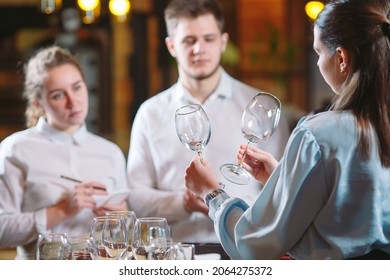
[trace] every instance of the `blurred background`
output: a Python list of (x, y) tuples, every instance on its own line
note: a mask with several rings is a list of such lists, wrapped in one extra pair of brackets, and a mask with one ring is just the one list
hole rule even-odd
[[(90, 110), (88, 118), (88, 126), (90, 130), (117, 143), (127, 156), (132, 120), (140, 104), (149, 97), (168, 87), (176, 81), (177, 77), (175, 62), (167, 52), (164, 41), (166, 34), (163, 12), (168, 0), (0, 0), (0, 141), (13, 132), (24, 129), (24, 116), (25, 102), (22, 98), (23, 79), (22, 66), (38, 48), (55, 43), (76, 52), (85, 70), (90, 98)], [(220, 0), (226, 15), (226, 30), (230, 35), (230, 44), (223, 58), (223, 64), (227, 71), (235, 77), (251, 85), (274, 94), (281, 99), (284, 112), (289, 119), (292, 129), (299, 117), (323, 106), (332, 96), (331, 90), (324, 82), (316, 65), (316, 56), (312, 48), (312, 19), (308, 14), (308, 0)], [(320, 10), (314, 6), (314, 12)]]

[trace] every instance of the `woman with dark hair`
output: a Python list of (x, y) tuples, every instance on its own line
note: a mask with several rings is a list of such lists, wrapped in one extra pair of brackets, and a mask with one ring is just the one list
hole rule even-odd
[(242, 200), (228, 196), (219, 186), (215, 175), (205, 162), (196, 157), (186, 171), (186, 186), (195, 193), (203, 197), (210, 207), (209, 215), (214, 221), (215, 229), (224, 248), (233, 259), (277, 259), (285, 253), (296, 259), (339, 259), (390, 258), (390, 63), (390, 0), (335, 0), (328, 3), (315, 21), (314, 28), (314, 49), (318, 55), (317, 64), (322, 75), (335, 94), (329, 110), (300, 120), (289, 140), (282, 160), (278, 163), (271, 154), (254, 147), (241, 146), (237, 158), (256, 179), (265, 184), (254, 205), (250, 207)]

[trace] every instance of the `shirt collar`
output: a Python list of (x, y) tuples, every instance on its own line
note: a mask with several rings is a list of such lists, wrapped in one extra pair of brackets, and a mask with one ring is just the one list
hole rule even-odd
[(38, 132), (44, 135), (54, 142), (81, 145), (84, 143), (88, 132), (85, 123), (75, 132), (73, 134), (69, 134), (59, 130), (49, 125), (46, 120), (45, 117), (40, 117), (36, 126), (36, 128)]
[(231, 98), (233, 95), (233, 79), (227, 74), (225, 70), (222, 69), (221, 74), (221, 78), (215, 91), (214, 92), (218, 97), (227, 98)]
[[(222, 67), (221, 70), (221, 77), (216, 88), (212, 93), (205, 103), (209, 100), (212, 100), (218, 98), (231, 98), (233, 94), (233, 80), (226, 72)], [(171, 88), (175, 91), (174, 98), (182, 101), (185, 103), (199, 103), (189, 92), (184, 86), (179, 77), (178, 82)]]

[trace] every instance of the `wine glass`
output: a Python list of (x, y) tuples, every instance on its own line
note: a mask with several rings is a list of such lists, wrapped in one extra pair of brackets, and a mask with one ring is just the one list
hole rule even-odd
[(71, 246), (69, 236), (65, 233), (40, 233), (37, 240), (36, 247), (36, 260), (62, 260), (71, 259)]
[[(268, 139), (275, 131), (279, 123), (281, 111), (281, 103), (278, 98), (271, 94), (266, 92), (258, 92), (247, 105), (241, 117), (241, 130), (243, 135), (248, 141), (248, 146), (252, 143), (256, 143), (262, 140)], [(247, 151), (245, 151), (244, 155), (239, 164), (224, 164), (220, 167), (220, 171), (225, 178), (231, 182), (241, 185), (245, 185), (249, 183), (251, 179), (251, 174), (241, 166)]]
[(89, 240), (90, 238), (89, 246), (90, 244), (90, 254), (92, 259), (95, 260), (112, 260), (114, 259), (107, 251), (103, 243), (103, 230), (106, 219), (106, 216), (100, 216), (94, 218), (91, 226)]
[(71, 259), (74, 260), (91, 260), (90, 247), (90, 240), (88, 236), (78, 236), (76, 237), (71, 237), (70, 244), (71, 242), (71, 251), (72, 251), (71, 255)]
[(203, 108), (200, 104), (190, 104), (182, 107), (176, 110), (175, 115), (175, 119), (176, 131), (179, 138), (182, 143), (189, 149), (197, 152), (200, 157), (202, 157), (202, 151), (204, 147), (208, 144), (211, 134), (211, 129), (209, 120), (207, 115)]
[(102, 239), (102, 243), (106, 251), (109, 255), (115, 259), (121, 259), (127, 251), (128, 245), (128, 239), (127, 235), (128, 231), (124, 217), (118, 216), (106, 216), (105, 221), (103, 226)]
[(130, 211), (124, 210), (122, 211), (110, 211), (106, 213), (106, 216), (121, 217), (124, 219), (126, 225), (128, 241), (128, 247), (126, 252), (123, 256), (123, 259), (128, 260), (134, 259), (133, 258), (132, 243), (132, 239), (135, 221), (136, 221), (136, 216), (134, 212), (135, 211)]
[[(148, 217), (144, 218), (138, 218), (135, 224), (133, 233), (132, 246), (135, 260), (159, 259), (158, 253), (157, 249), (162, 248), (166, 248), (167, 242), (171, 242), (171, 231), (166, 219), (158, 217)], [(153, 256), (149, 254), (152, 247), (154, 254)]]
[(183, 243), (181, 244), (185, 255), (185, 259), (188, 260), (195, 260), (195, 244), (187, 243)]
[(183, 244), (179, 242), (170, 241), (169, 240), (162, 244), (159, 244), (151, 243), (148, 254), (148, 260), (186, 260), (186, 256)]

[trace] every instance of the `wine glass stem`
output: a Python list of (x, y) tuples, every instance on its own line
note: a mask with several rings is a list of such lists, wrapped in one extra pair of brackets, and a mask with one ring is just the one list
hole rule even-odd
[(244, 160), (247, 153), (248, 148), (251, 142), (249, 141), (248, 140), (247, 146), (241, 159), (239, 163), (239, 166), (242, 167), (242, 164)]
[(200, 149), (198, 152), (197, 150), (198, 156), (199, 156), (201, 161), (203, 161), (202, 151)]

